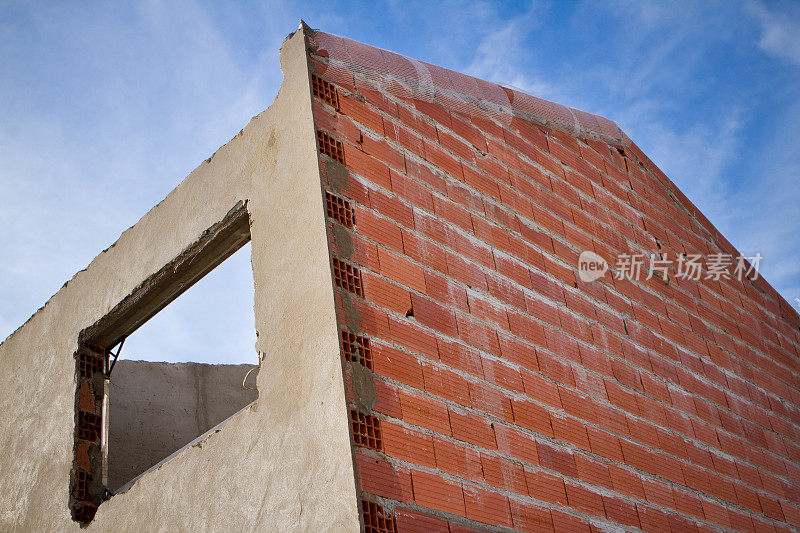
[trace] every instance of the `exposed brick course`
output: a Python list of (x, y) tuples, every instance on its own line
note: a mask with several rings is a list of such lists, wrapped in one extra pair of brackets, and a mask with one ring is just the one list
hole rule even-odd
[[(428, 65), (439, 99), (431, 102), (379, 73), (388, 65), (410, 65), (405, 58), (317, 31), (312, 59), (318, 80), (314, 111), (324, 176), (332, 157), (345, 166), (345, 183), (322, 183), (352, 203), (354, 223), (345, 230), (354, 244), (348, 258), (332, 230), (339, 322), (353, 335), (370, 336), (375, 417), (381, 424), (382, 449), (355, 453), (359, 486), (365, 501), (380, 498), (393, 513), (397, 531), (452, 531), (489, 525), (531, 531), (621, 528), (649, 531), (714, 529), (781, 530), (800, 526), (800, 318), (764, 280), (681, 281), (671, 272), (666, 279), (617, 280), (611, 272), (589, 284), (576, 278), (577, 255), (591, 249), (611, 262), (619, 253), (706, 254), (737, 252), (637, 147), (606, 120), (574, 110), (582, 130), (563, 128), (555, 115), (568, 111), (524, 94)], [(343, 76), (342, 50), (349, 50), (355, 76)], [(506, 107), (491, 112), (471, 103), (477, 98)], [(555, 117), (547, 123), (530, 119), (540, 107)], [(352, 348), (345, 348), (348, 365), (358, 361)], [(338, 105), (320, 105), (331, 94), (338, 95)]]

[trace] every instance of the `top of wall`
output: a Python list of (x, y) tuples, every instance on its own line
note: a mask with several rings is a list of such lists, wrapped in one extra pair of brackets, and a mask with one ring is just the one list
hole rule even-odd
[(379, 82), (386, 90), (399, 97), (432, 101), (465, 115), (483, 114), (500, 121), (507, 121), (513, 116), (519, 116), (538, 123), (560, 129), (572, 135), (584, 138), (598, 138), (614, 144), (623, 144), (625, 137), (618, 125), (607, 118), (536, 97), (520, 90), (504, 86), (358, 42), (353, 40), (316, 30), (310, 36), (310, 42), (316, 47), (315, 54), (328, 59), (327, 77), (352, 74), (359, 77)]

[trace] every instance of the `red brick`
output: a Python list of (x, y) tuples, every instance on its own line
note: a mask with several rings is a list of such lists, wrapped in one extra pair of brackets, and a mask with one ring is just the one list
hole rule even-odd
[(444, 305), (450, 306), (460, 311), (468, 312), (468, 307), (466, 290), (448, 278), (426, 270), (425, 274), (427, 293), (430, 297)]
[(361, 490), (371, 494), (399, 501), (408, 502), (412, 501), (413, 494), (410, 475), (408, 470), (398, 467), (394, 467), (384, 459), (369, 456), (356, 452), (355, 456)]
[(591, 484), (600, 486), (611, 489), (613, 488), (612, 481), (608, 469), (605, 465), (582, 454), (575, 454), (575, 459), (578, 475), (581, 480)]
[(575, 516), (570, 515), (558, 510), (552, 510), (551, 512), (555, 531), (560, 531), (574, 533), (588, 533), (592, 531), (590, 524)]
[(590, 443), (591, 451), (596, 454), (615, 461), (623, 461), (623, 457), (618, 438), (610, 433), (593, 427), (587, 427), (587, 432)]
[(451, 342), (438, 339), (439, 357), (443, 363), (455, 369), (463, 371), (478, 377), (483, 377), (482, 360), (478, 353), (474, 350), (459, 343)]
[(574, 445), (582, 449), (589, 451), (590, 447), (589, 441), (587, 436), (585, 423), (579, 421), (572, 418), (557, 416), (559, 415), (551, 415), (551, 422), (555, 438)]
[(796, 527), (800, 527), (800, 506), (788, 502), (784, 500), (781, 500), (780, 503), (785, 520), (790, 524)]
[(484, 171), (475, 170), (469, 166), (463, 166), (463, 176), (466, 183), (475, 189), (497, 200), (501, 198), (497, 184), (490, 174), (499, 172), (499, 169), (487, 165), (486, 158), (479, 158), (478, 164)]
[(672, 495), (672, 490), (666, 485), (657, 481), (646, 480), (642, 480), (642, 484), (644, 488), (644, 492), (649, 502), (659, 506), (671, 508), (675, 507), (675, 500)]
[(409, 430), (391, 422), (381, 421), (381, 428), (384, 452), (388, 455), (415, 464), (435, 468), (436, 464), (432, 439), (430, 436)]
[(347, 168), (354, 173), (363, 178), (388, 189), (391, 185), (389, 171), (389, 167), (383, 162), (374, 157), (369, 155), (362, 151), (349, 145), (345, 145), (345, 159)]
[(381, 274), (403, 285), (420, 292), (426, 292), (424, 270), (420, 266), (413, 263), (405, 257), (401, 255), (379, 247), (378, 254)]
[(316, 127), (329, 133), (339, 139), (351, 143), (355, 143), (360, 139), (361, 133), (356, 125), (348, 118), (333, 112), (316, 100), (313, 105), (313, 113)]
[(433, 398), (406, 392), (399, 393), (403, 416), (403, 420), (408, 423), (438, 432), (445, 435), (450, 435), (450, 427), (448, 410), (444, 403)]
[(526, 481), (530, 497), (542, 501), (559, 505), (567, 505), (567, 499), (564, 482), (561, 478), (542, 471), (531, 471), (526, 468), (525, 471)]
[(557, 385), (551, 382), (546, 380), (539, 375), (531, 372), (521, 371), (525, 390), (527, 396), (542, 403), (561, 409), (562, 406)]
[[(411, 110), (402, 105), (398, 105), (398, 117), (402, 122), (403, 124), (408, 126), (430, 139), (436, 139), (436, 128), (430, 122), (414, 111)], [(419, 110), (426, 107), (429, 103), (420, 101), (415, 101), (415, 107)]]
[(514, 418), (511, 401), (507, 395), (500, 390), (483, 382), (479, 382), (469, 381), (469, 388), (470, 399), (472, 408), (492, 415), (508, 422), (513, 422)]
[(379, 306), (403, 315), (411, 308), (411, 300), (409, 291), (396, 284), (384, 279), (362, 271), (362, 278), (364, 286), (365, 299), (369, 300)]
[(528, 495), (526, 480), (524, 470), (520, 464), (498, 457), (482, 453), (481, 459), (484, 478), (486, 482), (495, 487), (524, 495)]
[[(438, 359), (439, 351), (435, 337), (407, 319), (398, 318), (391, 316), (388, 321), (389, 323), (389, 336), (393, 342), (403, 345), (410, 351), (415, 353), (422, 354), (434, 359)], [(380, 336), (386, 336), (386, 334)]]
[(433, 210), (436, 215), (442, 219), (452, 223), (462, 229), (469, 232), (473, 232), (472, 216), (469, 211), (459, 204), (444, 198), (437, 196), (433, 198)]
[(433, 300), (417, 294), (411, 294), (413, 316), (419, 323), (450, 336), (454, 337), (458, 335), (458, 328), (455, 315), (453, 311), (437, 304)]
[(355, 121), (377, 133), (383, 134), (383, 122), (380, 113), (366, 103), (362, 102), (351, 96), (346, 95), (342, 96), (340, 92), (339, 103), (339, 109), (341, 113), (350, 117)]
[(458, 327), (458, 334), (460, 338), (470, 345), (495, 355), (500, 355), (499, 342), (497, 336), (496, 331), (489, 326), (474, 319), (467, 315), (460, 315), (457, 317)]
[(414, 228), (414, 218), (412, 208), (406, 204), (399, 198), (376, 189), (372, 189), (368, 191), (369, 196), (370, 206), (374, 210), (382, 215), (391, 219), (403, 227), (410, 228)]
[(484, 375), (487, 380), (503, 388), (519, 392), (524, 392), (524, 383), (520, 371), (500, 361), (483, 358)]
[(474, 157), (474, 152), (471, 146), (468, 145), (440, 128), (437, 128), (437, 133), (440, 145), (460, 158), (468, 161), (472, 161)]
[(512, 403), (515, 423), (520, 426), (541, 434), (549, 436), (553, 436), (550, 414), (546, 409), (532, 402), (521, 400), (513, 400)]
[(547, 443), (543, 441), (537, 441), (537, 448), (540, 465), (570, 477), (577, 478), (578, 474), (577, 467), (575, 462), (574, 455), (571, 451), (558, 446)]
[(480, 454), (475, 450), (464, 445), (453, 443), (437, 437), (433, 437), (434, 447), (437, 468), (445, 472), (473, 481), (479, 481), (483, 480), (482, 464), (480, 460)]
[(700, 518), (704, 517), (700, 500), (694, 495), (682, 490), (674, 489), (673, 494), (675, 502), (675, 509), (684, 514), (693, 517)]
[(433, 211), (433, 195), (421, 185), (414, 180), (407, 176), (394, 171), (390, 171), (391, 190), (411, 204), (420, 207), (429, 211)]
[(503, 308), (493, 304), (474, 291), (468, 291), (468, 299), (469, 311), (471, 315), (483, 321), (488, 322), (505, 330), (509, 330), (508, 320), (506, 312)]
[(469, 390), (469, 384), (463, 377), (448, 369), (423, 363), (422, 368), (426, 392), (458, 403), (466, 407), (471, 406)]
[(536, 322), (529, 317), (520, 313), (509, 311), (508, 316), (510, 325), (510, 329), (513, 334), (541, 347), (545, 347), (546, 344), (543, 326)]
[(615, 465), (609, 465), (609, 472), (614, 490), (622, 494), (635, 497), (641, 499), (645, 499), (646, 495), (642, 484), (642, 480), (637, 473), (631, 471)]
[(444, 150), (438, 145), (423, 139), (425, 154), (425, 159), (443, 171), (458, 179), (463, 179), (462, 165), (457, 159)]
[(456, 408), (450, 408), (450, 422), (453, 438), (485, 448), (490, 449), (496, 449), (496, 444), (493, 425), (486, 420), (472, 413)]
[(537, 353), (537, 355), (540, 370), (543, 376), (561, 384), (571, 386), (575, 386), (571, 364), (545, 352), (541, 351)]
[(464, 498), (466, 506), (466, 515), (469, 519), (492, 525), (509, 527), (512, 525), (510, 508), (508, 498), (500, 494), (478, 488), (471, 487), (464, 489)]
[(585, 512), (590, 515), (595, 516), (605, 516), (605, 511), (601, 495), (583, 486), (567, 482), (566, 484), (566, 490), (569, 507)]
[(414, 470), (411, 474), (414, 493), (414, 501), (420, 506), (458, 515), (465, 516), (465, 508), (464, 497), (461, 486), (444, 480), (439, 476), (420, 471)]
[(639, 504), (636, 505), (637, 512), (641, 528), (648, 533), (653, 532), (670, 531), (670, 522), (666, 513), (652, 507)]
[(374, 384), (376, 399), (376, 403), (374, 409), (377, 413), (382, 413), (393, 418), (402, 419), (402, 410), (399, 396), (396, 389), (393, 385), (389, 384), (384, 381), (375, 379)]
[(462, 256), (446, 251), (448, 274), (453, 278), (463, 283), (472, 288), (484, 291), (488, 291), (488, 285), (482, 267), (474, 263), (466, 261)]
[(527, 434), (512, 427), (501, 424), (495, 424), (495, 434), (498, 450), (502, 453), (509, 455), (531, 464), (539, 464), (537, 448), (535, 439)]
[(501, 354), (503, 358), (522, 366), (529, 370), (535, 371), (539, 369), (538, 362), (535, 349), (513, 337), (499, 334), (498, 339), (500, 346)]
[(538, 507), (512, 499), (510, 499), (510, 504), (513, 522), (513, 527), (518, 530), (543, 532), (554, 531), (551, 512), (549, 509)]
[(356, 228), (358, 233), (381, 244), (398, 251), (403, 251), (403, 241), (401, 228), (394, 222), (386, 218), (382, 218), (363, 208), (355, 206)]
[[(383, 138), (375, 138), (366, 134), (362, 136), (361, 145), (365, 153), (385, 163), (390, 167), (405, 172), (405, 159), (404, 155), (396, 150)], [(390, 187), (385, 182), (380, 184), (388, 189)]]
[(612, 521), (621, 524), (638, 528), (641, 527), (636, 506), (621, 499), (608, 496), (603, 496), (603, 502), (607, 518)]
[(408, 509), (396, 509), (394, 513), (397, 533), (449, 533), (449, 528), (448, 524), (445, 520)]
[(763, 513), (767, 516), (781, 521), (785, 520), (779, 500), (763, 494), (759, 494), (759, 499)]
[(423, 373), (419, 360), (413, 355), (397, 349), (377, 343), (373, 342), (371, 346), (373, 355), (373, 364), (374, 372), (418, 389), (424, 389)]

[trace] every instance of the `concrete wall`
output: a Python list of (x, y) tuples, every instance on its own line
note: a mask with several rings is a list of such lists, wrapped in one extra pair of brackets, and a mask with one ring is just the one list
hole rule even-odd
[[(242, 381), (254, 365), (220, 365), (189, 363), (171, 363), (119, 360), (113, 369), (109, 390), (108, 477), (107, 488), (114, 493), (125, 484), (257, 399), (257, 391), (243, 388)], [(254, 387), (257, 373), (253, 371), (248, 378), (247, 387)]]
[(259, 401), (231, 419), (224, 428), (138, 480), (128, 491), (102, 503), (89, 531), (288, 530), (357, 530), (358, 516), (354, 477), (313, 123), (304, 31), (288, 37), (280, 51), (284, 82), (272, 106), (249, 123), (238, 136), (205, 161), (170, 194), (58, 292), (26, 324), (0, 344), (0, 530), (78, 531), (68, 508), (74, 434), (75, 360), (79, 334), (94, 324), (195, 243), (238, 204), (245, 202), (249, 213), (255, 295), (256, 345), (262, 367), (258, 377)]

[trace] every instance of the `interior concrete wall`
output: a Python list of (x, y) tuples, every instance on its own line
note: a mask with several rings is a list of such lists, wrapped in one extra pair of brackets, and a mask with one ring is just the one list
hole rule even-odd
[(88, 531), (257, 531), (358, 530), (359, 522), (320, 181), (304, 30), (289, 36), (280, 50), (284, 81), (274, 103), (200, 166), (169, 195), (80, 272), (0, 347), (0, 531), (79, 531), (79, 525), (70, 518), (68, 491), (73, 455), (75, 364), (78, 336), (199, 239), (240, 202), (247, 202), (252, 240), (251, 255), (255, 287), (256, 349), (259, 355), (258, 402), (232, 417), (223, 428), (137, 480), (130, 489), (102, 503)]
[[(244, 388), (242, 384), (247, 372), (258, 367), (254, 365), (222, 365), (191, 363), (173, 363), (121, 360), (115, 364), (109, 388), (108, 477), (107, 489), (115, 492), (129, 481), (144, 472), (257, 399), (257, 391)], [(253, 372), (247, 377), (247, 386), (254, 389), (257, 373)]]

